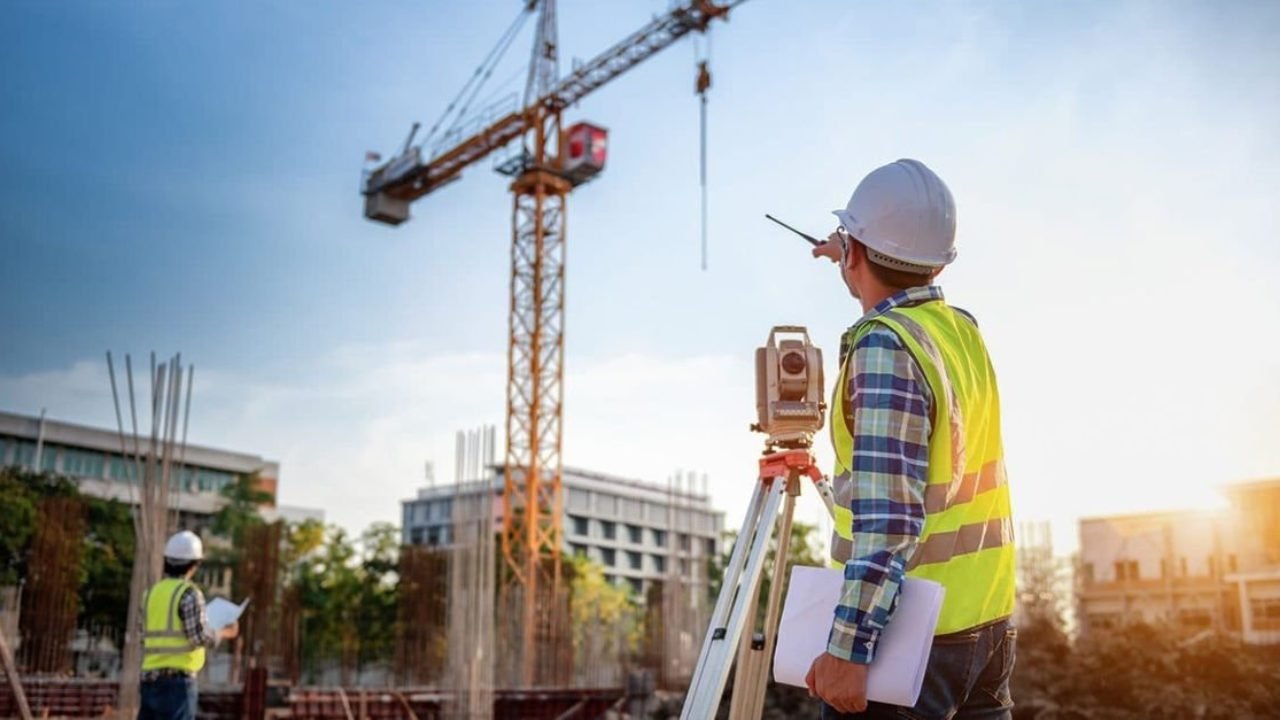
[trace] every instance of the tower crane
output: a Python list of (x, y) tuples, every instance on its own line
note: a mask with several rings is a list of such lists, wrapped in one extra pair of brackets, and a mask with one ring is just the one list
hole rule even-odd
[[(562, 423), (566, 198), (573, 188), (598, 176), (605, 164), (607, 131), (584, 121), (563, 129), (564, 110), (691, 32), (705, 33), (714, 19), (727, 19), (729, 10), (745, 0), (689, 0), (656, 18), (562, 78), (558, 77), (555, 0), (526, 0), (521, 14), (502, 42), (509, 43), (520, 22), (537, 12), (538, 21), (522, 106), (455, 141), (413, 144), (417, 123), (397, 155), (365, 173), (362, 189), (365, 218), (394, 226), (409, 220), (411, 203), (460, 178), (465, 169), (522, 138), (521, 151), (496, 169), (513, 178), (507, 398), (501, 551), (505, 567), (503, 593), (520, 607), (513, 621), (520, 636), (505, 638), (507, 652), (518, 651), (518, 680), (527, 687), (555, 680), (559, 662), (538, 664), (538, 655), (546, 656), (559, 622), (538, 609), (552, 607), (561, 596), (562, 480)], [(703, 63), (697, 85), (701, 94), (710, 83)]]

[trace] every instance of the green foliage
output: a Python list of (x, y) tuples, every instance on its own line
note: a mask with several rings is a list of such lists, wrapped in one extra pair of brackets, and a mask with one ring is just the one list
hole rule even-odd
[(301, 605), (303, 668), (314, 673), (326, 660), (342, 660), (345, 666), (355, 670), (362, 664), (390, 659), (393, 653), (396, 635), (397, 589), (399, 554), (399, 529), (388, 523), (375, 523), (355, 542), (338, 526), (323, 527), (313, 520), (290, 526), (286, 537), (285, 558), (291, 583), (297, 590)]
[(80, 586), (81, 624), (91, 627), (123, 628), (127, 622), (129, 603), (129, 591), (136, 539), (131, 510), (128, 505), (117, 501), (88, 498), (88, 517), (83, 579)]
[[(644, 629), (640, 611), (629, 588), (620, 587), (606, 581), (603, 566), (584, 557), (566, 555), (562, 557), (569, 583), (571, 602), (571, 623), (574, 630), (573, 640), (575, 651), (580, 653), (589, 642), (588, 635), (602, 627), (622, 627), (625, 648), (611, 648), (615, 652), (622, 650), (633, 652), (639, 648)], [(615, 639), (595, 637), (589, 640), (595, 645), (608, 646)]]
[(1152, 717), (1218, 720), (1274, 717), (1275, 708), (1280, 706), (1280, 657), (1272, 650), (1245, 646), (1231, 636), (1209, 633), (1189, 639), (1187, 633), (1170, 627), (1158, 628), (1140, 624), (1098, 633), (1096, 637), (1073, 648), (1051, 629), (1024, 625), (1020, 630), (1017, 664), (1013, 681), (1014, 700), (1022, 707), (1015, 716), (1048, 720), (1095, 718), (1102, 720), (1123, 720)]
[(211, 529), (216, 534), (230, 540), (234, 546), (240, 545), (246, 528), (263, 522), (259, 510), (260, 506), (273, 501), (274, 497), (270, 492), (260, 489), (258, 473), (236, 475), (235, 481), (223, 487), (220, 493), (227, 502), (214, 516)]
[[(127, 616), (130, 572), (133, 560), (135, 539), (132, 516), (128, 505), (114, 500), (85, 497), (88, 516), (79, 589), (80, 625), (94, 627), (123, 627)], [(27, 576), (27, 563), (37, 518), (37, 505), (43, 497), (80, 496), (77, 485), (69, 478), (48, 473), (37, 473), (15, 466), (0, 468), (0, 585), (16, 584)]]
[(36, 522), (36, 497), (17, 475), (16, 468), (5, 468), (0, 474), (0, 585), (14, 585), (25, 575), (26, 555)]

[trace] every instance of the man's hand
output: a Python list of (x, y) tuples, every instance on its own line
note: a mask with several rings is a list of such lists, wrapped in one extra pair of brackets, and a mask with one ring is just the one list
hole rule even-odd
[(225, 640), (230, 640), (236, 638), (239, 633), (239, 628), (238, 621), (235, 621), (226, 626), (219, 631), (219, 638)]
[(843, 255), (842, 245), (836, 233), (832, 233), (825, 242), (813, 248), (812, 253), (814, 258), (826, 257), (834, 263), (840, 262)]
[(856, 713), (864, 711), (867, 707), (866, 690), (868, 665), (843, 660), (828, 653), (823, 653), (813, 663), (806, 677), (806, 683), (811, 697), (818, 697), (837, 710), (844, 713)]

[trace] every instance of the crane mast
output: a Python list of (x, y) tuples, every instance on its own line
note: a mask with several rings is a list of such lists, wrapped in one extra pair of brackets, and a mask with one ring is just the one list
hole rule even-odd
[(524, 687), (567, 683), (573, 649), (561, 640), (568, 629), (568, 600), (560, 560), (563, 533), (562, 444), (566, 197), (585, 177), (566, 172), (562, 111), (689, 33), (705, 32), (712, 19), (726, 18), (730, 8), (744, 1), (692, 0), (655, 19), (567, 75), (559, 79), (554, 0), (529, 0), (525, 10), (540, 10), (522, 109), (502, 116), (478, 132), (424, 159), (422, 146), (407, 144), (400, 154), (368, 173), (364, 181), (365, 216), (395, 226), (408, 219), (410, 203), (459, 178), (463, 170), (522, 136), (525, 140), (521, 152), (501, 169), (512, 176), (512, 223), (505, 453), (501, 547), (505, 570), (501, 587), (499, 640), (510, 665), (505, 674)]

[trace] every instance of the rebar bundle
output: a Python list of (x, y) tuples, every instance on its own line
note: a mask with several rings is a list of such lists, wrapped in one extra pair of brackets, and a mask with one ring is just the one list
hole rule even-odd
[(146, 592), (161, 576), (165, 540), (177, 526), (177, 506), (170, 501), (175, 477), (181, 477), (184, 458), (194, 367), (186, 367), (184, 403), (184, 371), (180, 355), (174, 355), (169, 361), (157, 364), (155, 354), (150, 355), (150, 434), (145, 440), (139, 435), (138, 410), (131, 357), (125, 354), (125, 377), (131, 430), (126, 434), (121, 401), (112, 355), (108, 351), (107, 361), (120, 444), (133, 507), (136, 548), (130, 586), (130, 615), (127, 619), (120, 678), (119, 709), (121, 717), (130, 717), (137, 712), (141, 659), (141, 601)]
[(426, 686), (440, 682), (445, 663), (448, 564), (445, 550), (409, 545), (401, 548), (398, 572), (399, 577), (395, 658), (395, 673), (399, 683), (411, 686)]
[(47, 497), (38, 503), (36, 530), (32, 543), (28, 577), (23, 593), (23, 611), (20, 617), (22, 643), (19, 654), (19, 664), (31, 673), (69, 673), (73, 671), (70, 644), (75, 631), (78, 608), (78, 590), (83, 556), (83, 539), (85, 532), (85, 502), (78, 497)]
[[(456, 493), (453, 499), (451, 521), (454, 535), (450, 552), (448, 596), (448, 669), (445, 679), (451, 698), (445, 717), (461, 720), (487, 720), (493, 716), (494, 666), (494, 649), (495, 548), (494, 497), (496, 490), (489, 473), (494, 463), (496, 441), (493, 427), (457, 434)], [(464, 484), (479, 490), (464, 493)]]
[(250, 603), (240, 622), (240, 638), (251, 666), (261, 666), (270, 661), (282, 660), (285, 648), (282, 635), (278, 630), (280, 626), (280, 551), (284, 525), (282, 521), (268, 524), (254, 524), (245, 528), (234, 572), (234, 597), (250, 599)]

